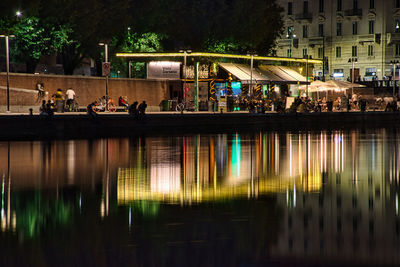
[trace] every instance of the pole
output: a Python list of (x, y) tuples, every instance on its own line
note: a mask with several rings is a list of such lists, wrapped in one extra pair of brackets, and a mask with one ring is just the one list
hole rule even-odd
[(195, 78), (195, 90), (194, 101), (195, 106), (194, 108), (197, 113), (198, 109), (198, 99), (199, 83), (199, 62), (196, 62), (195, 65)]
[(252, 79), (253, 73), (253, 54), (251, 54), (251, 59), (250, 74), (250, 84), (249, 93), (251, 96), (252, 98), (254, 94), (253, 93)]
[[(108, 74), (107, 72), (106, 79), (106, 108), (107, 112), (109, 108), (108, 105), (109, 96), (108, 87)], [(108, 44), (105, 44), (105, 62), (108, 63)]]
[(395, 75), (396, 77), (395, 73), (396, 69), (395, 68), (395, 63), (393, 63), (393, 80), (392, 78), (393, 82), (393, 97), (395, 94)]
[(309, 77), (308, 70), (308, 55), (307, 53), (306, 66), (306, 83), (307, 81), (306, 86), (306, 95), (308, 99), (308, 82), (309, 80), (308, 75)]
[(7, 85), (6, 83), (7, 89), (6, 93), (7, 109), (7, 113), (11, 112), (10, 111), (10, 100), (9, 83), (9, 36), (5, 36), (6, 48), (6, 73)]
[(354, 93), (354, 85), (353, 87), (354, 83), (354, 58), (350, 59), (352, 60), (352, 96)]
[(184, 54), (184, 61), (183, 76), (184, 80), (183, 89), (183, 97), (185, 100), (186, 88), (186, 72), (187, 56), (187, 52), (185, 49)]
[(322, 52), (323, 56), (322, 54), (323, 58), (323, 62), (322, 75), (322, 80), (324, 83), (325, 79), (325, 39), (323, 35), (322, 37), (323, 45), (322, 50), (323, 54)]
[(131, 76), (132, 73), (132, 70), (131, 61), (128, 61), (128, 78), (131, 78), (132, 74)]

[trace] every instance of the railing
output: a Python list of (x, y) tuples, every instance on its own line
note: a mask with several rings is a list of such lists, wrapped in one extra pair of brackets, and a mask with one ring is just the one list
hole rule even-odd
[(362, 9), (349, 9), (351, 10), (346, 10), (345, 12), (345, 16), (362, 16)]
[(295, 19), (298, 20), (312, 20), (312, 13), (299, 13), (301, 14), (296, 14)]

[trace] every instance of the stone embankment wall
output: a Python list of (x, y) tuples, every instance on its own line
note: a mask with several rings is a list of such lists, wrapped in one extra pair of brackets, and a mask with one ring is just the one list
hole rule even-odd
[[(41, 101), (37, 97), (37, 92), (36, 87), (38, 83), (44, 83), (44, 90), (48, 92), (49, 97), (55, 93), (58, 88), (62, 88), (64, 94), (68, 88), (72, 88), (76, 93), (78, 97), (77, 101), (81, 106), (85, 106), (106, 94), (106, 82), (105, 78), (101, 77), (73, 76), (20, 74), (10, 73), (10, 106), (31, 106), (40, 105)], [(161, 101), (166, 99), (170, 99), (171, 90), (177, 90), (180, 85), (179, 81), (137, 79), (109, 78), (109, 96), (116, 102), (120, 96), (127, 96), (129, 104), (135, 101), (140, 102), (144, 100), (148, 103), (149, 107), (158, 107)], [(6, 105), (6, 73), (0, 73), (0, 105)]]

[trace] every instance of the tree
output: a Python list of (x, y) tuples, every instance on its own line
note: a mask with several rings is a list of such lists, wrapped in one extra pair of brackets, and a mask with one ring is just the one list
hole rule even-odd
[(14, 26), (12, 31), (15, 36), (15, 46), (11, 49), (14, 56), (18, 61), (26, 63), (27, 72), (32, 73), (34, 72), (37, 64), (42, 56), (51, 54), (51, 53), (59, 51), (68, 41), (68, 30), (60, 26), (59, 27), (42, 24), (37, 17), (23, 17)]

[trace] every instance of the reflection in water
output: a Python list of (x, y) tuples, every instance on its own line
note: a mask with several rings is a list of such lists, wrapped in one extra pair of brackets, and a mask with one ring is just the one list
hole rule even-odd
[[(399, 155), (400, 133), (383, 130), (372, 130), (368, 132), (353, 131), (349, 132), (291, 133), (264, 132), (252, 134), (216, 135), (202, 135), (129, 139), (82, 140), (36, 142), (0, 142), (1, 215), (1, 240), (12, 248), (8, 234), (13, 233), (18, 240), (45, 239), (54, 231), (68, 232), (71, 239), (90, 238), (102, 231), (115, 233), (120, 238), (102, 240), (117, 247), (123, 244), (128, 248), (125, 256), (137, 250), (158, 253), (167, 246), (175, 248), (161, 257), (159, 263), (183, 263), (176, 258), (171, 261), (170, 255), (190, 244), (209, 253), (216, 253), (210, 244), (226, 246), (234, 241), (230, 248), (234, 255), (231, 263), (252, 257), (254, 262), (264, 262), (271, 259), (337, 260), (362, 262), (399, 263)], [(137, 263), (148, 263), (145, 255), (131, 261)], [(128, 232), (133, 240), (122, 239)], [(79, 233), (78, 227), (86, 230), (85, 234)]]

